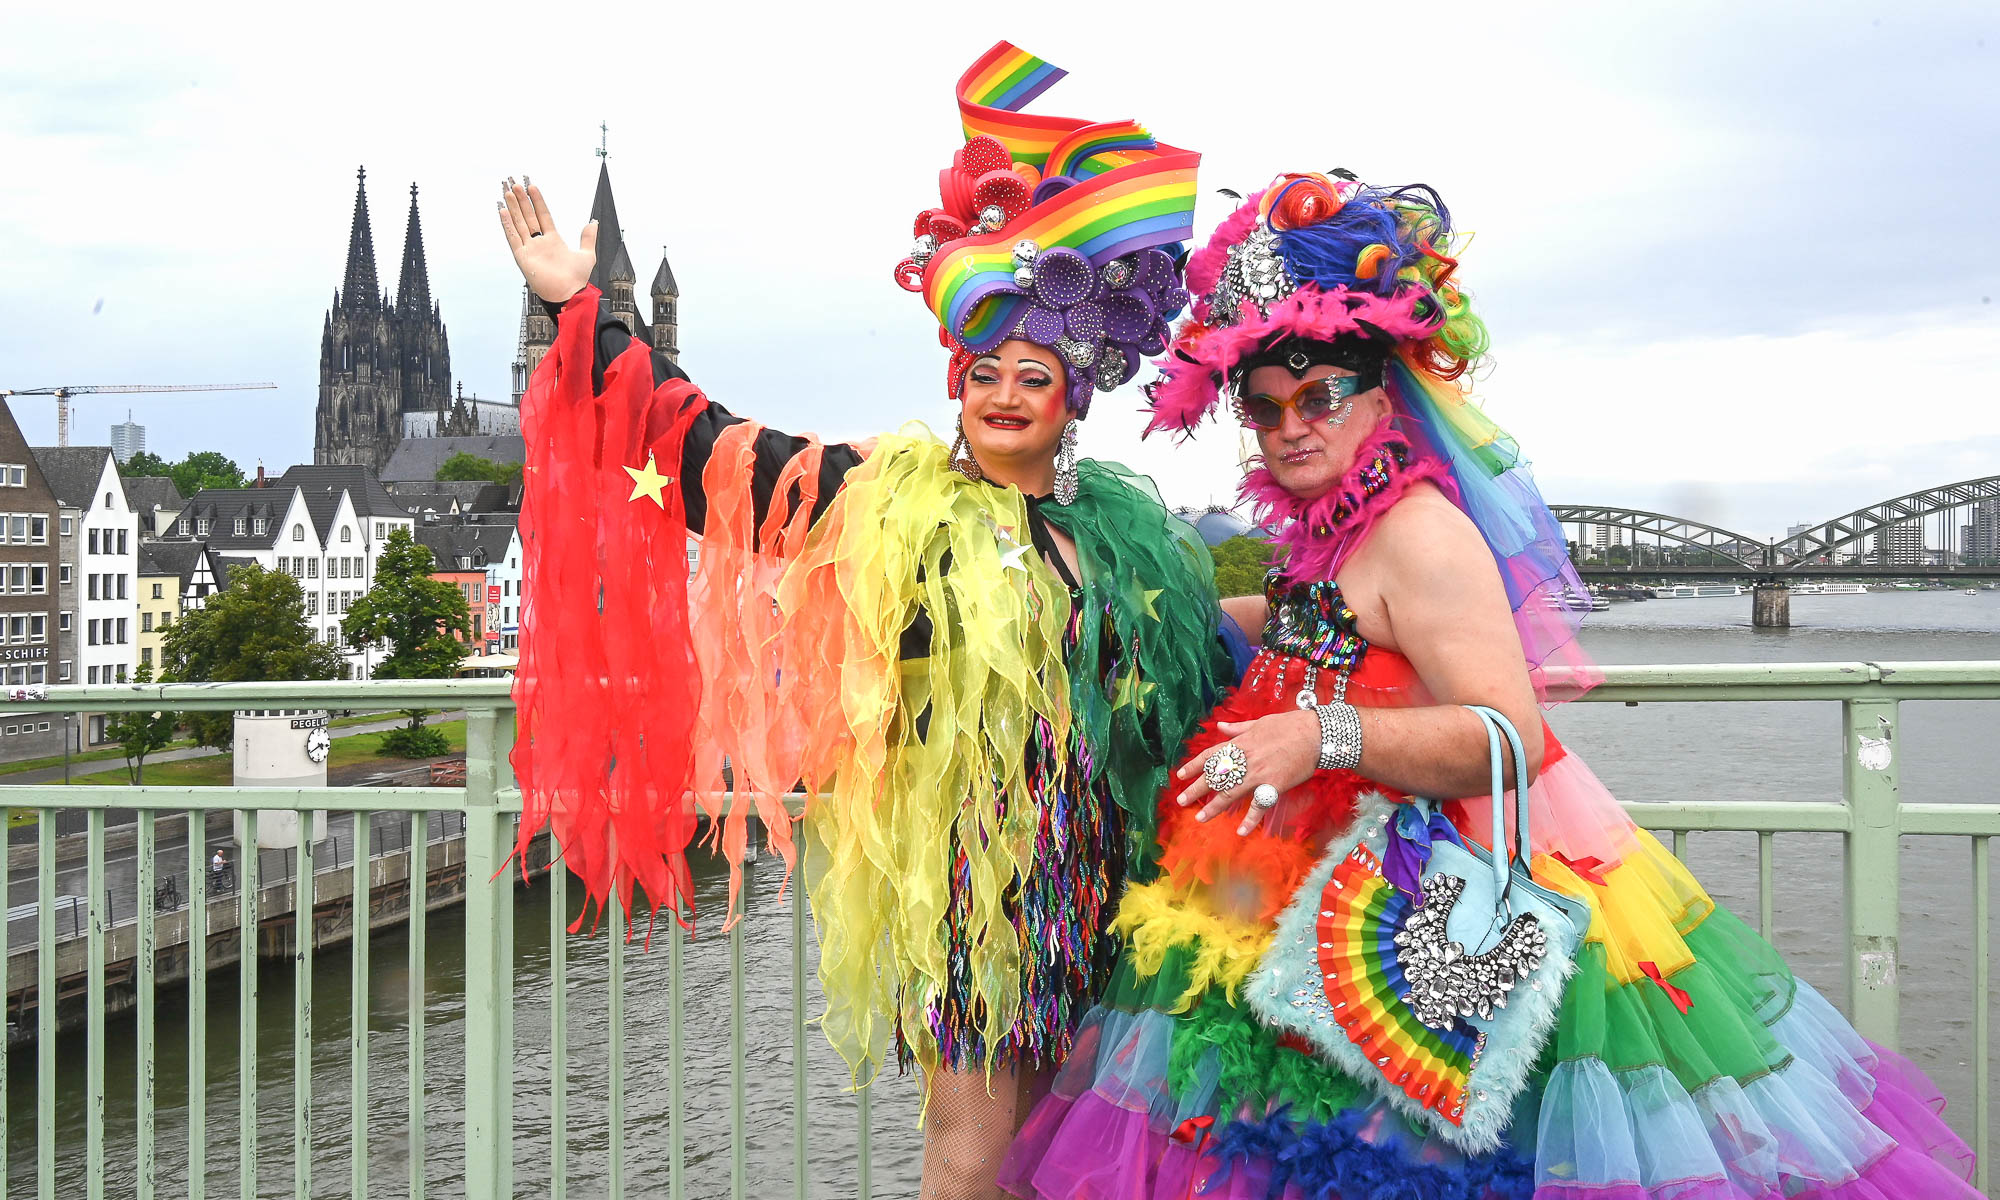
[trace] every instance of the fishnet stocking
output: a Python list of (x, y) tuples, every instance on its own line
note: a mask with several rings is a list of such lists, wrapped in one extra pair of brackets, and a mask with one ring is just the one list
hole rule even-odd
[(1049, 1070), (1010, 1066), (992, 1072), (990, 1093), (987, 1074), (979, 1068), (937, 1071), (929, 1075), (920, 1200), (997, 1200), (1002, 1196), (997, 1183), (998, 1170), (1015, 1133), (1047, 1090)]

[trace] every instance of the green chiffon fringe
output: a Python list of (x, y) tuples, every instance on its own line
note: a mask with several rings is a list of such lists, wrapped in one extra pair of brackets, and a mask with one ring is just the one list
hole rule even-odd
[(1070, 505), (1043, 504), (1041, 514), (1074, 541), (1085, 591), (1075, 645), (1069, 656), (1072, 722), (1085, 733), (1094, 770), (1125, 817), (1128, 880), (1145, 883), (1157, 874), (1156, 799), (1180, 748), (1217, 701), (1230, 665), (1216, 634), (1221, 616), (1210, 553), (1197, 531), (1167, 510), (1150, 480), (1114, 463), (1083, 459), (1078, 465), (1078, 494)]

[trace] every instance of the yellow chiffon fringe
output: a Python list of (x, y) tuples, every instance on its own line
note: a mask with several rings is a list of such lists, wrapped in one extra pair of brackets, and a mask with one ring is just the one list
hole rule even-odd
[[(1001, 901), (1017, 874), (1029, 871), (1040, 814), (1027, 798), (1023, 749), (1038, 718), (1051, 724), (1057, 746), (1068, 744), (1070, 716), (1062, 637), (1070, 615), (1068, 594), (1032, 547), (1021, 493), (967, 480), (949, 466), (947, 447), (919, 424), (882, 438), (868, 461), (854, 471), (783, 576), (777, 598), (787, 632), (785, 677), (822, 690), (795, 709), (805, 715), (803, 766), (808, 788), (829, 795), (807, 813), (815, 838), (806, 874), (821, 950), (819, 974), (828, 1003), (823, 1030), (858, 1080), (879, 1070), (886, 1054), (892, 1013), (916, 1062), (928, 1072), (941, 1058), (925, 1014), (947, 986), (946, 918), (954, 863), (962, 859), (970, 876), (970, 915), (961, 934), (969, 948), (973, 1022), (988, 1046), (1001, 1044), (1020, 1013), (1020, 945)], [(920, 610), (928, 614), (933, 632), (927, 662), (902, 662), (901, 636)]]
[(1712, 913), (1716, 905), (1692, 874), (1647, 831), (1635, 827), (1618, 865), (1600, 873), (1602, 884), (1589, 881), (1556, 856), (1536, 855), (1531, 871), (1536, 881), (1590, 903), (1592, 917), (1584, 939), (1605, 945), (1607, 973), (1621, 985), (1646, 977), (1639, 964), (1653, 962), (1663, 975), (1671, 975), (1695, 961), (1683, 939)]

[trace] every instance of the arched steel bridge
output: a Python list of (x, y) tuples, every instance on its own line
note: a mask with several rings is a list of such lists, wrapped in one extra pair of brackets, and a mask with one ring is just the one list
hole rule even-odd
[(1599, 527), (1622, 531), (1626, 562), (1587, 558), (1577, 566), (1586, 577), (1607, 578), (1635, 575), (1773, 579), (1824, 576), (1860, 577), (1957, 576), (2000, 579), (2000, 474), (1944, 485), (1881, 501), (1772, 542), (1682, 517), (1611, 506), (1551, 505), (1556, 521), (1585, 535), (1574, 539), (1585, 552), (1596, 549), (1592, 533)]

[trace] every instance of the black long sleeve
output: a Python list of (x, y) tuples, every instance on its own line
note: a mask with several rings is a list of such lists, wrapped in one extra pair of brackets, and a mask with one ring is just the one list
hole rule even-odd
[[(698, 535), (705, 529), (706, 499), (701, 477), (722, 431), (745, 420), (712, 400), (692, 421), (685, 436), (677, 486), (682, 490), (688, 529)], [(809, 442), (767, 427), (758, 434), (755, 442), (752, 487), (757, 527), (762, 528), (781, 471)], [(592, 393), (602, 394), (606, 367), (627, 351), (636, 338), (620, 319), (600, 311), (593, 340)], [(811, 517), (815, 522), (830, 504), (848, 472), (864, 460), (853, 446), (838, 443), (823, 447), (818, 491)], [(657, 348), (649, 350), (655, 388), (671, 380), (688, 380), (687, 374)], [(541, 301), (551, 318), (559, 320), (563, 304)], [(796, 484), (786, 499), (788, 509), (800, 501)]]

